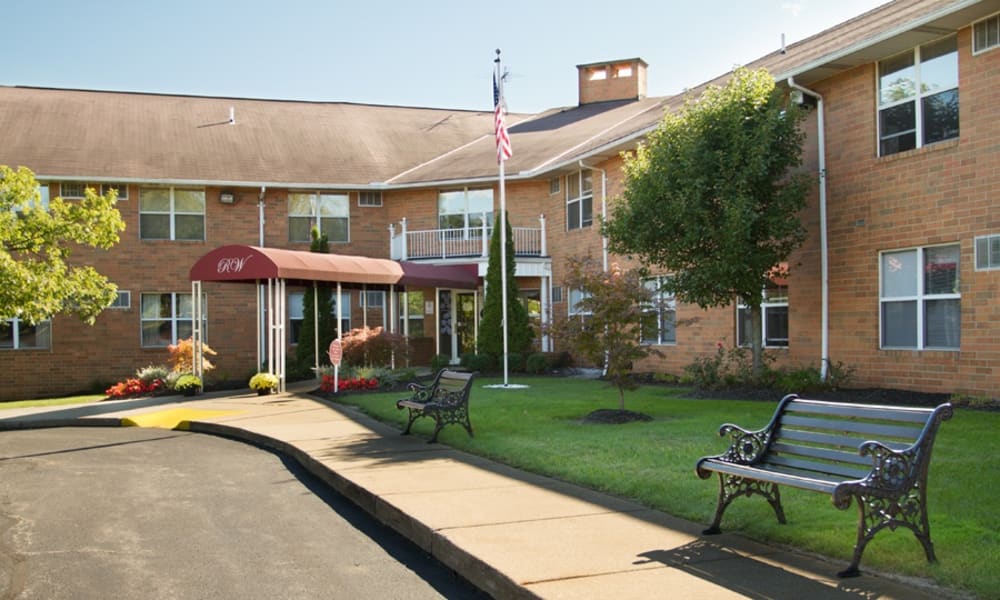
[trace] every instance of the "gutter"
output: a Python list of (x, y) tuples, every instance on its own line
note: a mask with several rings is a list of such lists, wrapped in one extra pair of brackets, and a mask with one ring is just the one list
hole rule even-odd
[(815, 98), (817, 102), (817, 130), (819, 173), (820, 242), (821, 260), (821, 380), (826, 381), (829, 374), (829, 287), (828, 262), (827, 219), (826, 145), (825, 140), (824, 99), (819, 93), (796, 84), (793, 77), (789, 76), (786, 81), (789, 87)]

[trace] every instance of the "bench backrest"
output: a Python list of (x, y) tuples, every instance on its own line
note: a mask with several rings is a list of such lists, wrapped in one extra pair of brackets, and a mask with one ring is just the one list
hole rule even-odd
[(771, 434), (767, 450), (757, 465), (828, 479), (862, 479), (872, 471), (872, 458), (861, 454), (859, 450), (866, 442), (877, 441), (893, 450), (909, 452), (917, 463), (924, 463), (921, 470), (925, 470), (934, 436), (945, 411), (950, 415), (950, 405), (943, 405), (936, 408), (920, 408), (853, 404), (801, 399), (793, 394), (783, 399), (769, 427)]
[(475, 373), (469, 372), (455, 371), (444, 369), (439, 372), (434, 385), (449, 391), (460, 391), (471, 386)]

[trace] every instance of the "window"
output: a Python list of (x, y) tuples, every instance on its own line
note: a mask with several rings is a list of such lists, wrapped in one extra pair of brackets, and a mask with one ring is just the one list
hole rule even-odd
[(959, 244), (881, 253), (880, 257), (881, 295), (881, 348), (936, 349), (959, 349), (961, 317), (959, 285)]
[(85, 197), (85, 191), (86, 187), (84, 183), (77, 182), (64, 181), (60, 183), (60, 196), (65, 199), (79, 199)]
[(164, 187), (139, 189), (140, 233), (140, 240), (196, 240), (200, 241), (205, 239), (205, 193), (203, 189)]
[(974, 24), (973, 41), (973, 52), (978, 53), (1000, 47), (1000, 13), (999, 13)]
[[(769, 280), (763, 292), (761, 305), (763, 341), (764, 347), (789, 347), (788, 299), (787, 286), (782, 282)], [(752, 346), (752, 341), (750, 335), (752, 331), (751, 309), (740, 301), (737, 308), (737, 338), (740, 346)]]
[(101, 195), (105, 195), (109, 191), (113, 189), (117, 192), (117, 201), (123, 201), (128, 200), (128, 185), (124, 183), (108, 183), (106, 184), (102, 184), (100, 190)]
[(664, 278), (658, 277), (645, 280), (643, 284), (651, 293), (651, 301), (642, 307), (642, 319), (640, 325), (640, 336), (642, 343), (657, 345), (676, 343), (676, 302), (674, 296), (662, 289)]
[(574, 289), (570, 289), (568, 296), (568, 314), (571, 316), (578, 316), (588, 315), (592, 312), (581, 307), (580, 304), (584, 299), (590, 296), (582, 290)]
[(35, 201), (12, 206), (10, 210), (16, 213), (23, 212), (27, 206), (31, 206), (33, 208), (37, 208), (48, 211), (49, 205), (49, 188), (47, 184), (40, 184), (37, 189)]
[(879, 62), (879, 155), (885, 156), (921, 147), (936, 142), (959, 137), (959, 123), (958, 59), (956, 37), (952, 36), (922, 46)]
[(15, 350), (26, 349), (45, 349), (51, 346), (51, 321), (45, 320), (32, 325), (17, 318), (4, 320), (0, 320), (0, 349), (11, 349)]
[(975, 238), (975, 260), (976, 270), (993, 270), (1000, 269), (1000, 234), (992, 234), (994, 235), (982, 236)]
[(558, 177), (554, 177), (549, 180), (550, 186), (550, 195), (558, 194), (561, 190), (561, 179)]
[(383, 207), (382, 195), (382, 191), (361, 191), (359, 194), (358, 206), (363, 207)]
[[(297, 345), (304, 320), (304, 296), (305, 292), (289, 292), (287, 309), (289, 320), (289, 330), (290, 334), (288, 342)], [(350, 331), (351, 323), (350, 315), (351, 311), (350, 292), (342, 290), (341, 297), (344, 308), (344, 312), (341, 318), (341, 331), (344, 335)], [(337, 311), (336, 295), (334, 292), (331, 296), (331, 313), (336, 319)], [(310, 289), (308, 293), (313, 293)]]
[(445, 239), (465, 239), (481, 237), (484, 222), (489, 236), (494, 223), (493, 202), (493, 189), (469, 189), (439, 192), (439, 227), (443, 232)]
[(399, 292), (399, 305), (401, 308), (399, 316), (400, 323), (400, 327), (399, 331), (403, 334), (413, 338), (419, 338), (424, 337), (425, 333), (424, 328), (424, 295), (422, 291), (412, 291), (405, 293)]
[(590, 169), (578, 171), (567, 177), (566, 194), (567, 202), (567, 231), (591, 226), (593, 222), (593, 202), (592, 177)]
[(326, 235), (329, 241), (335, 243), (349, 243), (349, 200), (347, 194), (307, 193), (289, 193), (289, 242), (311, 242), (311, 229), (315, 223), (321, 235)]
[(563, 288), (560, 286), (553, 286), (551, 293), (553, 303), (563, 303)]
[(131, 298), (130, 291), (125, 291), (119, 290), (115, 299), (109, 307), (111, 309), (129, 309), (131, 306)]
[[(140, 296), (141, 312), (141, 342), (143, 347), (164, 347), (192, 337), (193, 333), (193, 296), (189, 293), (145, 293)], [(203, 295), (202, 300), (203, 312), (202, 333), (207, 332), (207, 309), (206, 300), (207, 296)]]
[(366, 291), (365, 301), (367, 308), (371, 309), (376, 308), (385, 308), (385, 291)]

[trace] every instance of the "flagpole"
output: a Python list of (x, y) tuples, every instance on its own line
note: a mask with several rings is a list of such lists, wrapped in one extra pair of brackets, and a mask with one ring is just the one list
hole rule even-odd
[[(500, 254), (501, 262), (502, 312), (503, 358), (503, 384), (506, 388), (508, 384), (508, 305), (506, 239), (506, 222), (505, 181), (505, 161), (498, 152), (499, 174), (500, 220), (499, 226), (501, 231)], [(498, 111), (503, 111), (503, 81), (500, 56), (501, 52), (499, 48), (495, 50), (497, 56), (495, 60), (497, 73), (496, 74), (497, 85), (499, 90)]]

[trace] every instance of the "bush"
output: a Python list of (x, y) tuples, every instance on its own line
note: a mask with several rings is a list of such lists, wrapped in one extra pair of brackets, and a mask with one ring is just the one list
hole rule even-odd
[(174, 384), (173, 389), (182, 392), (202, 387), (202, 381), (198, 376), (188, 373), (179, 376)]
[(451, 358), (449, 355), (439, 354), (432, 358), (430, 366), (433, 371), (436, 372), (446, 367), (450, 366)]
[(525, 358), (523, 354), (515, 352), (508, 353), (508, 367), (511, 372), (525, 372)]
[(530, 355), (526, 362), (526, 372), (529, 374), (541, 374), (548, 373), (552, 368), (552, 362), (553, 356), (549, 353), (544, 353), (538, 352)]
[(405, 338), (399, 334), (386, 331), (381, 327), (367, 328), (355, 328), (343, 336), (343, 361), (347, 364), (366, 367), (380, 366), (384, 367), (391, 364), (393, 355), (405, 362), (408, 348)]
[(461, 355), (460, 362), (461, 365), (470, 371), (476, 371), (482, 373), (487, 373), (494, 372), (496, 363), (492, 356), (485, 354), (479, 354), (470, 353)]
[(738, 346), (727, 349), (720, 340), (714, 354), (696, 359), (684, 368), (684, 374), (681, 378), (682, 381), (703, 390), (716, 390), (728, 387), (757, 386), (769, 387), (775, 384), (775, 372), (768, 368), (768, 363), (774, 362), (774, 356), (766, 353), (763, 357), (764, 363), (760, 378), (753, 377), (752, 356), (750, 349)]
[[(183, 373), (189, 373), (194, 369), (193, 364), (193, 338), (178, 341), (177, 345), (168, 345), (168, 351), (170, 354), (170, 361), (173, 365), (173, 371)], [(215, 356), (217, 353), (206, 344), (202, 343), (203, 371), (208, 372), (216, 367), (209, 361), (208, 356)]]
[(249, 387), (254, 390), (272, 390), (278, 388), (279, 380), (277, 376), (268, 372), (259, 372), (250, 378), (249, 383)]
[(144, 368), (141, 368), (136, 371), (136, 378), (146, 384), (150, 384), (159, 379), (161, 383), (167, 380), (170, 371), (166, 366), (160, 365), (151, 365)]

